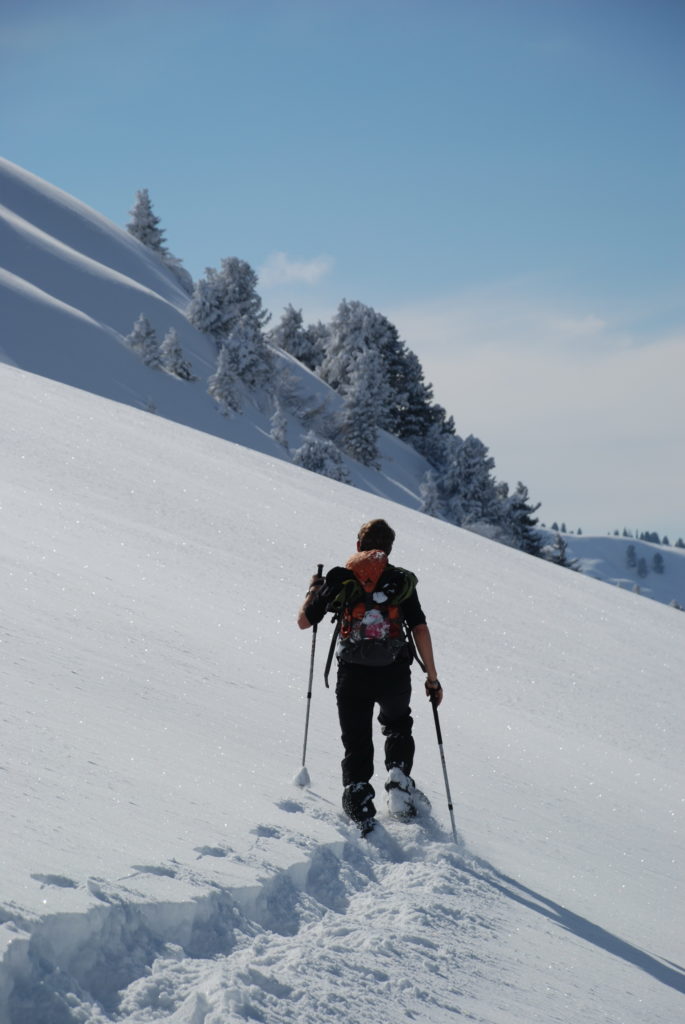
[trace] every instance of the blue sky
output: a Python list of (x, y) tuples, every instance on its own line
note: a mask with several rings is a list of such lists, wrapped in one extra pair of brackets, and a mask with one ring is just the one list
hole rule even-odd
[(683, 379), (685, 375), (683, 128), (685, 6), (678, 0), (422, 0), (229, 0), (106, 2), (6, 0), (0, 15), (0, 112), (5, 155), (124, 225), (137, 188), (148, 187), (171, 249), (196, 276), (228, 255), (248, 259), (259, 272), (265, 304), (277, 315), (288, 301), (303, 308), (306, 319), (329, 318), (342, 297), (372, 304), (396, 323), (464, 435), (473, 431), (492, 449), (500, 479), (524, 481), (543, 506), (540, 518), (600, 532), (623, 526), (685, 534)]

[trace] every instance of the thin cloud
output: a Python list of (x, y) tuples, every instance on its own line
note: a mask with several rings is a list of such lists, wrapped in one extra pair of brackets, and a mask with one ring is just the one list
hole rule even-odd
[(317, 283), (331, 271), (334, 262), (332, 258), (325, 255), (321, 255), (308, 260), (293, 258), (284, 252), (278, 251), (270, 254), (258, 272), (260, 283), (263, 287), (273, 287), (298, 283), (313, 285)]
[(682, 448), (682, 381), (685, 370), (685, 333), (677, 330), (648, 333), (619, 314), (572, 308), (551, 298), (496, 289), (445, 297), (442, 301), (388, 310), (388, 315), (420, 358), (428, 379), (434, 383), (436, 398), (454, 415), (459, 433), (475, 433), (489, 445), (497, 463), (497, 477), (513, 482), (522, 478), (544, 505), (544, 517), (560, 516), (581, 525), (608, 528), (620, 527), (630, 514), (647, 528), (682, 532), (683, 524), (673, 525), (685, 508), (685, 483), (677, 470)]

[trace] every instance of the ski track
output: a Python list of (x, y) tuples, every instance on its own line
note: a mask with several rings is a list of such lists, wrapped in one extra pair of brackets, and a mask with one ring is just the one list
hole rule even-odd
[[(368, 840), (308, 792), (299, 799), (280, 802), (295, 814), (306, 811), (335, 825), (340, 833), (340, 844), (312, 848), (305, 863), (270, 876), (259, 890), (217, 891), (194, 903), (134, 905), (117, 897), (116, 887), (90, 878), (88, 888), (104, 905), (84, 915), (53, 915), (30, 927), (30, 940), (15, 947), (9, 1007), (12, 1024), (140, 1024), (165, 1020), (177, 1024), (218, 1024), (234, 1020), (279, 1022), (382, 1021), (400, 1019), (434, 1022), (461, 1015), (477, 1021), (463, 1008), (469, 997), (461, 988), (469, 980), (455, 968), (455, 954), (475, 933), (495, 936), (498, 894), (488, 883), (483, 869), (430, 818), (406, 825), (381, 818), (381, 825)], [(265, 824), (254, 830), (256, 843), (267, 858), (269, 842), (302, 843), (301, 835)], [(174, 877), (172, 867), (137, 865), (133, 874), (146, 872)], [(198, 857), (231, 857), (229, 850), (198, 846)], [(426, 968), (416, 972), (425, 984), (417, 983), (405, 969), (419, 957)], [(76, 885), (71, 879), (44, 876), (44, 885)], [(477, 977), (490, 966), (484, 963), (472, 973)], [(433, 983), (425, 988), (426, 970)]]

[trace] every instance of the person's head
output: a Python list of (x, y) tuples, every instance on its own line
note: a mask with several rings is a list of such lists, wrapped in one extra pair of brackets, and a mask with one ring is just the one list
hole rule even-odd
[(391, 552), (395, 537), (395, 533), (384, 519), (374, 519), (364, 524), (358, 532), (357, 547), (358, 551), (380, 550), (389, 556)]

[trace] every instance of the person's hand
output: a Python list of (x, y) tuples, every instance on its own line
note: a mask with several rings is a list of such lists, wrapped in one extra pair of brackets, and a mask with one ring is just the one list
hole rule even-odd
[(324, 578), (318, 574), (314, 574), (311, 578), (308, 589), (308, 594), (310, 594), (314, 591), (321, 587), (324, 582)]
[(425, 679), (425, 690), (428, 697), (435, 706), (439, 706), (443, 698), (443, 689), (438, 679), (432, 680)]

